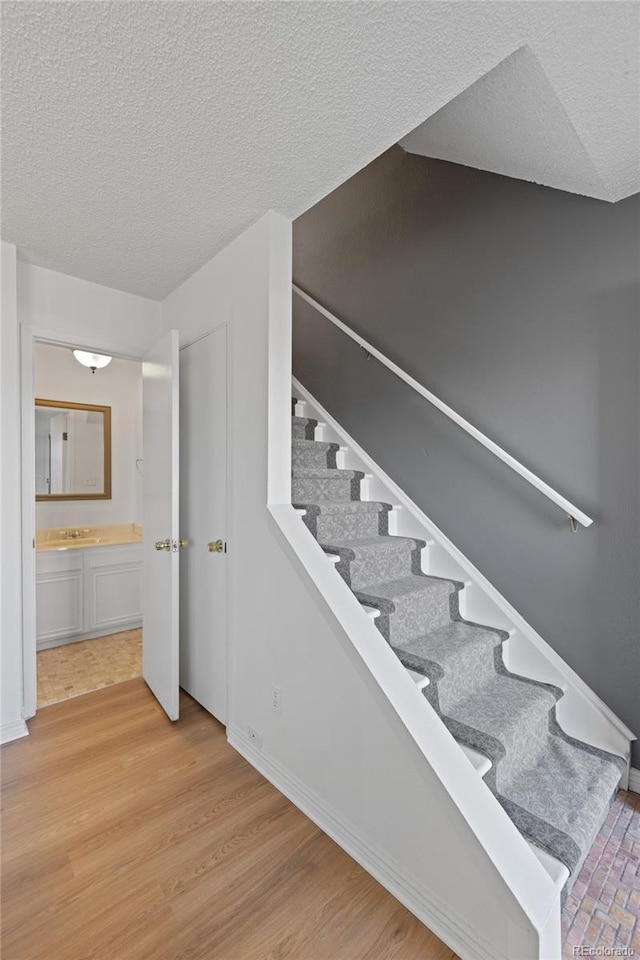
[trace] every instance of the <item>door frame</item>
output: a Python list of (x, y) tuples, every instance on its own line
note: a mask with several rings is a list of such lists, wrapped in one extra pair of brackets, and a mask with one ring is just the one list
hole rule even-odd
[(36, 525), (34, 427), (34, 354), (36, 341), (56, 346), (107, 354), (117, 358), (142, 362), (142, 351), (138, 354), (125, 351), (116, 341), (91, 335), (87, 340), (76, 335), (47, 328), (22, 324), (20, 328), (20, 366), (21, 384), (20, 391), (21, 447), (21, 519), (22, 541), (22, 662), (23, 684), (23, 717), (26, 721), (36, 715), (37, 706), (36, 613), (36, 554), (35, 547)]
[[(22, 324), (20, 328), (20, 376), (21, 464), (22, 593), (22, 661), (23, 683), (23, 720), (35, 717), (37, 709), (36, 611), (36, 554), (35, 547), (36, 525), (34, 426), (33, 406), (34, 398), (34, 353), (36, 341), (57, 346), (108, 354), (117, 358), (142, 362), (145, 350), (135, 351), (124, 350), (117, 341), (91, 335), (86, 341), (78, 335), (43, 327)], [(232, 316), (214, 325), (204, 333), (180, 343), (179, 350), (192, 345), (222, 326), (227, 326), (226, 376), (226, 465), (227, 495), (225, 517), (227, 539), (230, 533), (232, 486), (231, 406), (232, 352), (233, 329)], [(231, 635), (230, 584), (230, 570), (227, 570), (225, 589), (227, 665), (227, 705), (231, 701), (230, 669), (231, 663), (229, 639)]]

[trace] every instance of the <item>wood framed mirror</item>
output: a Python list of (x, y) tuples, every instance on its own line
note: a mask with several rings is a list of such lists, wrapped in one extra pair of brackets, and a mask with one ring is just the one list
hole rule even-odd
[(68, 500), (111, 499), (111, 407), (37, 398), (35, 402), (35, 472), (37, 501)]

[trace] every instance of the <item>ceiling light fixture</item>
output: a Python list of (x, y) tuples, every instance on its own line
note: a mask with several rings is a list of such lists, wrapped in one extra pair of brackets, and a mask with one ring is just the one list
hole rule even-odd
[(97, 369), (105, 367), (111, 362), (112, 358), (111, 356), (77, 350), (73, 350), (73, 354), (76, 360), (81, 364), (89, 368), (93, 374)]

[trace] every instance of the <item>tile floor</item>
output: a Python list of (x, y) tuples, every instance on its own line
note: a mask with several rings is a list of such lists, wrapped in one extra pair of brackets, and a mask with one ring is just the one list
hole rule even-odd
[(37, 658), (38, 691), (37, 698), (39, 708), (104, 687), (135, 678), (142, 675), (142, 630), (138, 629), (38, 651)]
[(575, 957), (588, 956), (640, 958), (640, 794), (621, 791), (612, 806), (609, 814), (569, 894), (562, 914), (563, 960), (571, 960)]

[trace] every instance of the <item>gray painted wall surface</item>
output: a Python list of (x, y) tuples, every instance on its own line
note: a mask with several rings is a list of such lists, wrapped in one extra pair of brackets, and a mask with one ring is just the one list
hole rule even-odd
[[(638, 735), (640, 731), (640, 344), (639, 325), (640, 195), (612, 205), (451, 164), (408, 155), (395, 146), (294, 223), (294, 281), (503, 447), (595, 519), (593, 527), (571, 534), (563, 513), (363, 351), (307, 305), (294, 296), (294, 373), (558, 652)], [(634, 766), (640, 767), (640, 749), (634, 744)]]

